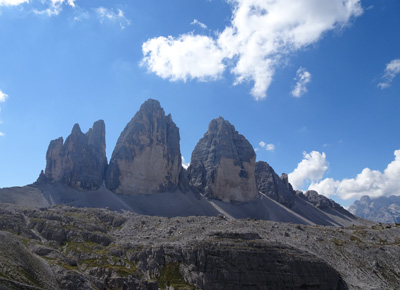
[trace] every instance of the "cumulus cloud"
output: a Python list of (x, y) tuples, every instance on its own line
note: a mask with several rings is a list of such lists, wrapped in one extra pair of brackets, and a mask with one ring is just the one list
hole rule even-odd
[(395, 195), (400, 195), (400, 187), (399, 183), (400, 177), (400, 150), (396, 150), (394, 153), (395, 158), (386, 168), (383, 172), (376, 170), (372, 170), (368, 168), (363, 169), (355, 178), (346, 178), (342, 180), (336, 180), (332, 178), (322, 178), (328, 169), (328, 164), (325, 153), (321, 153), (314, 151), (309, 154), (304, 153), (303, 160), (299, 163), (297, 168), (293, 172), (289, 174), (289, 181), (295, 189), (304, 189), (306, 181), (311, 184), (308, 187), (309, 190), (315, 190), (319, 193), (329, 197), (336, 196), (345, 200), (349, 199), (360, 198), (364, 195), (368, 195), (371, 197), (375, 197)]
[(320, 193), (329, 196), (336, 195), (343, 199), (361, 198), (364, 195), (368, 195), (371, 197), (375, 197), (395, 195), (400, 195), (400, 188), (399, 184), (400, 176), (400, 150), (396, 150), (394, 153), (395, 158), (386, 168), (383, 172), (366, 168), (354, 178), (348, 179), (344, 179), (340, 181), (334, 180), (330, 178), (322, 180), (314, 184), (310, 184), (310, 189), (316, 190)]
[(193, 25), (197, 25), (204, 29), (207, 29), (208, 28), (206, 24), (205, 26), (205, 24), (201, 22), (196, 19), (195, 19), (189, 24)]
[(130, 25), (131, 21), (125, 17), (124, 12), (120, 9), (115, 10), (106, 8), (104, 7), (100, 7), (96, 9), (95, 10), (97, 15), (100, 20), (100, 22), (104, 22), (107, 21), (117, 23), (120, 25), (121, 29), (125, 29), (126, 27)]
[(17, 6), (24, 3), (28, 3), (30, 1), (28, 0), (0, 0), (0, 6)]
[[(0, 90), (0, 104), (5, 102), (8, 97), (8, 95), (4, 93)], [(0, 131), (0, 137), (4, 136), (4, 133)], [(0, 120), (0, 125), (2, 122), (0, 118)], [(0, 113), (1, 111), (1, 106), (0, 108)]]
[(297, 70), (296, 75), (296, 79), (295, 77), (296, 84), (294, 88), (291, 92), (292, 96), (299, 98), (307, 92), (307, 88), (306, 86), (311, 80), (311, 75), (305, 68), (301, 67)]
[(326, 159), (326, 154), (315, 151), (313, 151), (310, 153), (303, 152), (303, 160), (299, 163), (297, 167), (293, 172), (288, 175), (289, 181), (292, 185), (294, 189), (303, 189), (306, 183), (311, 184), (315, 183), (321, 180), (325, 173), (328, 169), (329, 164)]
[(224, 56), (222, 52), (218, 47), (215, 41), (209, 37), (198, 35), (186, 34), (177, 38), (169, 37), (160, 37), (151, 39), (144, 43), (142, 47), (144, 57), (142, 61), (142, 65), (146, 66), (150, 71), (165, 79), (169, 79), (172, 81), (185, 81), (188, 79), (198, 79), (202, 81), (219, 78), (223, 72), (225, 67), (223, 63)]
[[(198, 39), (196, 35), (187, 34), (176, 37), (158, 37), (150, 39), (143, 44), (144, 59), (142, 63), (152, 72), (163, 78), (174, 80), (185, 80), (189, 77), (204, 80), (214, 80), (219, 78), (222, 72), (229, 68), (231, 73), (235, 76), (235, 84), (246, 82), (253, 82), (251, 93), (256, 100), (265, 98), (276, 69), (287, 56), (321, 39), (325, 32), (345, 26), (354, 18), (362, 14), (362, 8), (359, 0), (333, 0), (329, 1), (311, 0), (268, 0), (225, 0), (232, 5), (233, 14), (230, 25), (214, 37), (204, 36)], [(204, 63), (213, 70), (204, 70)], [(190, 60), (190, 66), (184, 64), (186, 59)], [(207, 56), (211, 53), (211, 59)], [(172, 53), (172, 57), (167, 56)]]
[(382, 78), (382, 82), (381, 82), (377, 85), (382, 89), (388, 88), (391, 84), (393, 80), (400, 72), (400, 59), (395, 59), (386, 65), (386, 66), (384, 74)]
[(271, 151), (271, 152), (275, 151), (275, 145), (273, 144), (268, 144), (263, 141), (261, 141), (260, 143), (259, 141), (259, 146), (267, 151)]

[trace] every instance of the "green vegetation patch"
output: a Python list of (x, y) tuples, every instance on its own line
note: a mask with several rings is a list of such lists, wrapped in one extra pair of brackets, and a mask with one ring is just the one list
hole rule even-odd
[(70, 252), (87, 254), (90, 253), (103, 253), (104, 249), (103, 246), (100, 245), (96, 243), (87, 241), (83, 241), (85, 242), (68, 242), (66, 245), (66, 249), (65, 247), (66, 254), (69, 254)]
[(182, 275), (179, 270), (180, 263), (171, 263), (169, 264), (168, 264), (162, 269), (161, 274), (157, 279), (157, 284), (160, 289), (164, 289), (168, 286), (172, 286), (176, 289), (195, 289), (195, 287), (185, 282), (185, 281)]
[(110, 257), (108, 258), (104, 256), (97, 259), (90, 259), (84, 260), (79, 263), (85, 271), (91, 268), (100, 268), (107, 269), (111, 270), (115, 272), (120, 276), (125, 277), (133, 274), (137, 274), (137, 264), (129, 261), (125, 259), (121, 259), (114, 257)]

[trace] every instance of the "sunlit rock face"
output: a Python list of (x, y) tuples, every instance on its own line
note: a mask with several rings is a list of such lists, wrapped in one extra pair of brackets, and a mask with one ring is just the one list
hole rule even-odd
[(255, 179), (255, 160), (256, 156), (253, 148), (247, 140), (235, 130), (235, 127), (221, 117), (210, 122), (208, 130), (196, 146), (192, 154), (191, 163), (188, 169), (189, 182), (195, 192), (201, 193), (208, 197), (217, 199), (228, 202), (233, 201), (245, 202), (253, 200), (259, 197)]
[(48, 181), (67, 185), (74, 188), (85, 190), (94, 190), (99, 188), (103, 183), (104, 174), (106, 169), (107, 163), (105, 148), (105, 122), (101, 120), (94, 123), (92, 128), (85, 134), (83, 134), (78, 124), (75, 124), (71, 133), (64, 142), (62, 137), (50, 142), (46, 156), (46, 167), (44, 177)]
[(118, 139), (117, 144), (114, 150), (107, 170), (105, 182), (107, 188), (118, 194), (132, 195), (139, 194), (152, 194), (162, 192), (171, 192), (177, 190), (182, 169), (181, 161), (179, 129), (172, 120), (171, 115), (166, 116), (158, 101), (149, 98), (141, 107), (132, 120), (128, 123)]

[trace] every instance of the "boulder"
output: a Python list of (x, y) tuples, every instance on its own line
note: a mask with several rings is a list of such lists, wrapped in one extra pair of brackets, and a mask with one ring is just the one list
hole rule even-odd
[(157, 100), (149, 99), (142, 105), (140, 109), (127, 125), (121, 134), (112, 155), (106, 174), (105, 183), (107, 188), (118, 194), (130, 195), (143, 194), (152, 194), (162, 192), (173, 192), (177, 190), (179, 186), (182, 169), (180, 147), (180, 139), (179, 130), (172, 120), (171, 115), (166, 116), (164, 111)]
[(96, 190), (102, 185), (105, 171), (107, 165), (107, 161), (105, 149), (105, 126), (104, 121), (100, 120), (93, 124), (93, 127), (85, 135), (81, 130), (78, 124), (75, 124), (70, 135), (64, 142), (62, 137), (55, 140), (51, 141), (46, 154), (46, 168), (44, 174), (39, 177), (39, 181), (46, 181), (64, 184), (77, 189), (84, 190)]
[(253, 148), (247, 140), (235, 130), (235, 127), (221, 117), (217, 119), (212, 120), (207, 131), (197, 144), (191, 156), (191, 163), (188, 169), (188, 174), (189, 182), (194, 192), (203, 194), (207, 197), (221, 200), (227, 202), (233, 201), (244, 202), (253, 200), (259, 197), (254, 174), (255, 170), (255, 160), (256, 156)]

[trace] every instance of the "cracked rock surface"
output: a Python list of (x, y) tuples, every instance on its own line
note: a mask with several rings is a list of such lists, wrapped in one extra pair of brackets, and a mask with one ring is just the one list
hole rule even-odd
[(400, 289), (400, 229), (394, 225), (374, 224), (341, 228), (321, 226), (309, 226), (249, 219), (231, 220), (221, 215), (217, 217), (184, 217), (166, 218), (137, 215), (130, 213), (118, 213), (105, 209), (75, 208), (63, 206), (39, 209), (0, 204), (0, 289)]

